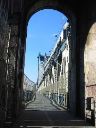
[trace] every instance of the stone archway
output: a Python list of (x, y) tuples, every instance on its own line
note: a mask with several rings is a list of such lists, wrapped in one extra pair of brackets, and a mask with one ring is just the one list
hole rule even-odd
[[(72, 84), (76, 79), (76, 83), (74, 86), (76, 85), (76, 92), (73, 87), (73, 91), (75, 91), (76, 96), (76, 100), (72, 103), (76, 104), (76, 113), (79, 113), (84, 119), (85, 111), (85, 95), (89, 97), (90, 96), (96, 97), (93, 94), (94, 92), (93, 86), (91, 86), (93, 90), (89, 89), (85, 89), (85, 85), (91, 85), (95, 85), (95, 73), (94, 68), (95, 48), (95, 31), (93, 31), (96, 27), (94, 23), (96, 22), (96, 1), (88, 1), (87, 3), (83, 3), (82, 0), (78, 0), (77, 2), (68, 0), (62, 1), (64, 0), (45, 0), (47, 1), (41, 0), (29, 0), (31, 1), (25, 0), (13, 0), (11, 4), (11, 0), (5, 0), (7, 1), (1, 0), (0, 3), (0, 16), (4, 16), (4, 19), (0, 19), (1, 28), (3, 28), (4, 32), (6, 27), (6, 33), (5, 35), (3, 31), (0, 33), (1, 39), (0, 45), (8, 43), (8, 42), (7, 38), (9, 29), (7, 29), (10, 23), (13, 27), (12, 29), (15, 27), (19, 28), (19, 31), (17, 31), (18, 34), (16, 35), (12, 33), (14, 38), (13, 44), (17, 43), (19, 46), (18, 50), (14, 53), (19, 57), (16, 57), (16, 71), (14, 77), (16, 76), (15, 80), (18, 82), (14, 84), (16, 88), (19, 88), (19, 89), (14, 89), (16, 92), (16, 96), (14, 93), (14, 101), (17, 100), (16, 104), (18, 107), (18, 101), (17, 97), (21, 95), (21, 93), (17, 93), (20, 91), (17, 91), (20, 89), (22, 91), (22, 81), (21, 77), (23, 76), (24, 61), (25, 47), (26, 30), (28, 21), (31, 15), (36, 14), (34, 13), (42, 9), (47, 8), (55, 9), (63, 13), (69, 18), (70, 22), (72, 25), (72, 33), (76, 32), (73, 36), (74, 38), (76, 33), (76, 37), (73, 41), (72, 45), (73, 49), (72, 53), (75, 53), (72, 57), (72, 62), (76, 64), (76, 76), (73, 75)], [(4, 56), (0, 56), (2, 61), (0, 66), (1, 73), (2, 71), (2, 67), (6, 68), (6, 66), (4, 66), (5, 60), (1, 58)], [(4, 109), (3, 108), (4, 112), (2, 111), (2, 106), (1, 104), (0, 110), (2, 114), (1, 113), (1, 118), (3, 117), (5, 118), (6, 109)], [(4, 84), (3, 88), (5, 86), (6, 88), (6, 84), (5, 82), (2, 84), (3, 79), (2, 75), (0, 79), (2, 85)], [(94, 55), (92, 62), (90, 64), (90, 57), (88, 56), (92, 55), (90, 54)], [(6, 74), (4, 71), (4, 80), (6, 80)], [(14, 108), (14, 106), (12, 111), (14, 115), (15, 113), (16, 115), (16, 111), (13, 112)], [(19, 111), (20, 105), (17, 109), (18, 113)], [(73, 70), (75, 70), (75, 66), (74, 65)], [(1, 120), (3, 119), (0, 119), (1, 122), (5, 122)], [(2, 23), (6, 23), (3, 26)], [(74, 49), (76, 45), (76, 50), (74, 50)], [(90, 50), (90, 47), (92, 52), (91, 54)], [(4, 47), (2, 50), (5, 51)], [(88, 90), (88, 93), (85, 91)], [(5, 102), (4, 105), (6, 106)], [(3, 92), (6, 93), (6, 91)], [(73, 56), (76, 55), (75, 57)], [(91, 82), (90, 80), (91, 77)], [(90, 94), (91, 94), (93, 95), (89, 95)]]
[(71, 62), (70, 66), (71, 64), (70, 77), (70, 85), (69, 89), (70, 87), (70, 92), (69, 96), (70, 102), (69, 100), (70, 104), (70, 111), (74, 114), (76, 114), (76, 103), (77, 105), (76, 96), (76, 60), (75, 56), (76, 50), (76, 36), (74, 35), (76, 35), (75, 31), (76, 33), (75, 27), (76, 23), (75, 19), (76, 20), (74, 15), (72, 11), (65, 5), (65, 6), (57, 0), (58, 1), (53, 1), (49, 2), (48, 0), (46, 1), (42, 0), (38, 2), (36, 2), (32, 7), (31, 5), (27, 13), (26, 14), (25, 18), (26, 22), (26, 27), (25, 32), (26, 32), (28, 21), (31, 18), (29, 17), (33, 15), (37, 12), (43, 9), (53, 9), (59, 11), (65, 15), (66, 15), (66, 16), (68, 19), (71, 25), (72, 29), (72, 41), (70, 46), (71, 51), (70, 55), (71, 53)]

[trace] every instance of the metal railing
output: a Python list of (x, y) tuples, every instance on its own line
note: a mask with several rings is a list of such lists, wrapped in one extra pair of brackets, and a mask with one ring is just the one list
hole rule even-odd
[(58, 81), (52, 84), (51, 82), (48, 82), (48, 86), (43, 89), (42, 88), (42, 93), (52, 100), (58, 105), (64, 108), (67, 108), (68, 106), (68, 72), (65, 73), (65, 74), (59, 77)]

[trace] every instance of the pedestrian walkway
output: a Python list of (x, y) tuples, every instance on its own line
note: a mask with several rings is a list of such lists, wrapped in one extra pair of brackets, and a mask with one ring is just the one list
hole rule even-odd
[[(63, 111), (59, 109), (51, 104), (51, 101), (41, 94), (37, 93), (36, 95), (36, 99), (28, 104), (26, 108), (22, 113), (21, 115), (14, 124), (12, 128), (30, 128), (28, 127), (32, 128), (36, 128), (34, 127), (41, 128), (45, 128), (50, 126), (50, 128), (52, 127), (53, 128), (66, 128), (70, 126), (72, 126), (69, 128), (85, 128), (85, 121), (79, 118), (72, 116), (68, 111), (64, 110)], [(87, 126), (86, 126), (86, 128), (92, 128)]]
[(48, 111), (56, 111), (60, 110), (60, 109), (52, 105), (51, 101), (44, 96), (42, 95), (44, 94), (37, 93), (36, 95), (36, 99), (31, 102), (31, 103), (27, 105), (26, 110), (28, 109), (35, 110)]

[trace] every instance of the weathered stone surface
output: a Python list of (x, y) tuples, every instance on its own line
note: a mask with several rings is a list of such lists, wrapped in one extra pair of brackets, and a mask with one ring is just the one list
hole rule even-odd
[[(89, 87), (87, 88), (88, 94), (87, 96), (91, 96), (96, 97), (96, 95), (94, 92), (94, 96), (93, 93), (94, 91), (92, 90), (96, 90), (96, 86), (92, 86), (90, 85), (96, 85), (96, 23), (94, 23), (91, 28), (90, 27), (89, 33), (87, 37), (87, 41), (85, 47), (85, 59), (84, 57), (85, 61), (84, 60), (85, 68), (84, 66), (85, 70), (84, 68), (85, 72), (85, 82), (87, 86), (91, 86), (91, 87)], [(89, 92), (88, 90), (89, 88)]]
[[(13, 21), (9, 23), (19, 23), (19, 34), (17, 35), (17, 39), (15, 38), (11, 40), (13, 45), (13, 43), (18, 43), (18, 36), (21, 43), (18, 49), (19, 56), (18, 63), (16, 70), (18, 70), (18, 72), (16, 76), (17, 80), (16, 81), (17, 92), (15, 96), (16, 101), (15, 103), (17, 107), (17, 112), (20, 107), (17, 101), (20, 97), (22, 91), (21, 91), (19, 87), (23, 88), (20, 82), (22, 78), (24, 61), (25, 52), (24, 49), (21, 56), (19, 49), (24, 48), (25, 50), (25, 45), (27, 22), (31, 15), (35, 14), (35, 12), (40, 11), (38, 10), (49, 8), (58, 10), (65, 14), (69, 19), (73, 25), (72, 30), (73, 28), (73, 36), (71, 37), (74, 37), (72, 44), (74, 45), (76, 41), (76, 50), (72, 48), (72, 53), (76, 53), (76, 57), (72, 55), (72, 69), (76, 61), (76, 67), (77, 71), (75, 75), (73, 75), (72, 82), (73, 86), (72, 85), (72, 90), (73, 94), (72, 95), (74, 99), (74, 94), (76, 94), (76, 104), (75, 102), (73, 103), (72, 101), (72, 105), (75, 104), (78, 111), (77, 114), (81, 115), (81, 112), (85, 111), (85, 105), (84, 107), (85, 100), (85, 96), (87, 97), (91, 96), (94, 97), (96, 96), (95, 92), (96, 88), (96, 59), (96, 1), (88, 1), (82, 4), (82, 0), (75, 1), (73, 0), (54, 0), (45, 0), (15, 0), (0, 0), (0, 73), (0, 104), (2, 104), (6, 106), (4, 99), (3, 101), (4, 96), (1, 92), (2, 91), (7, 92), (1, 89), (6, 86), (6, 48), (8, 41), (8, 26), (9, 28), (8, 23), (9, 19), (8, 18), (12, 19), (13, 17)], [(76, 81), (76, 91), (74, 91), (74, 83), (73, 81)], [(11, 59), (12, 64), (15, 61), (11, 55)], [(22, 70), (22, 74), (19, 73), (19, 69)], [(14, 55), (16, 55), (15, 52), (17, 51), (13, 50), (14, 51)], [(14, 17), (18, 15), (18, 18)], [(18, 78), (18, 73), (20, 77)], [(2, 99), (1, 94), (3, 97)], [(5, 9), (7, 8), (8, 10)]]
[(7, 67), (6, 60), (7, 56), (7, 52), (8, 36), (8, 31), (9, 33), (8, 29), (9, 30), (7, 22), (8, 15), (5, 9), (0, 6), (0, 127), (3, 127), (3, 124), (5, 120), (6, 116), (5, 117), (6, 113), (6, 87), (7, 83), (6, 81)]

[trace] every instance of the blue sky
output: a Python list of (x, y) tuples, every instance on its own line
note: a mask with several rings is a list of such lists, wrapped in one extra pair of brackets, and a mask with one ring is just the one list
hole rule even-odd
[(27, 32), (26, 45), (25, 62), (25, 66), (24, 71), (25, 73), (32, 81), (37, 82), (38, 70), (38, 61), (37, 57), (39, 53), (40, 52), (43, 56), (45, 53), (49, 55), (50, 54), (49, 50), (50, 52), (54, 46), (56, 42), (56, 36), (55, 38), (56, 33), (58, 36), (61, 31), (63, 26), (67, 19), (63, 14), (55, 10), (48, 9), (44, 9), (36, 13), (30, 18), (27, 28)]

